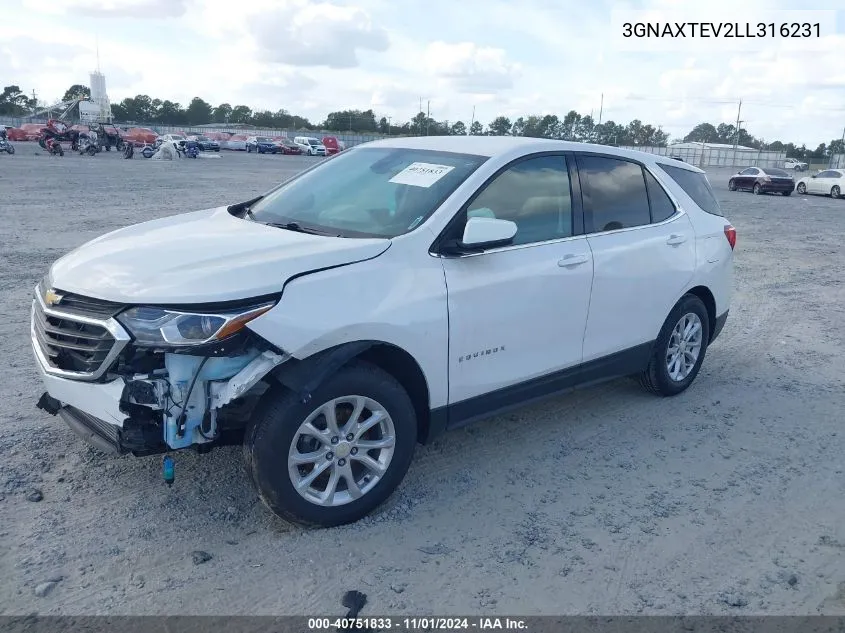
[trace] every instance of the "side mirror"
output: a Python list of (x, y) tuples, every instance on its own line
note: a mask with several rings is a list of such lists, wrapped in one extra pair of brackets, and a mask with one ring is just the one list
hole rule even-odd
[(812, 176), (811, 174), (811, 178), (816, 178), (817, 176), (817, 174), (813, 174)]
[(467, 220), (463, 233), (462, 238), (445, 245), (444, 252), (459, 254), (471, 252), (479, 252), (485, 249), (509, 244), (517, 232), (517, 225), (513, 221), (484, 217), (472, 217)]

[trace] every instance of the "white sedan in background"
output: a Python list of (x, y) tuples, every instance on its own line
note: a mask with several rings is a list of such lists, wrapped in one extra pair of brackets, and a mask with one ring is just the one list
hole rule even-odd
[(801, 178), (796, 185), (796, 191), (800, 194), (807, 194), (828, 195), (834, 198), (840, 198), (845, 190), (845, 170), (839, 169), (832, 169), (828, 170), (823, 170), (813, 175)]

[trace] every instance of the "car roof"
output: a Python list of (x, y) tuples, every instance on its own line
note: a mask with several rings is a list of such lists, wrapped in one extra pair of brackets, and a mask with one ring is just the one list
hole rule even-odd
[(548, 151), (560, 151), (601, 152), (635, 160), (649, 164), (659, 164), (695, 172), (704, 171), (688, 163), (677, 161), (666, 156), (596, 144), (529, 137), (509, 136), (485, 136), (462, 135), (458, 136), (435, 136), (399, 137), (367, 142), (357, 147), (377, 147), (415, 149), (421, 149), (478, 155), (491, 158), (504, 155), (525, 154)]

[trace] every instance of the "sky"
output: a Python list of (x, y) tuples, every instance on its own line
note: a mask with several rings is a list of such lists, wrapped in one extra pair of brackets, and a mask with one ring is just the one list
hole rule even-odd
[[(247, 0), (239, 4), (228, 0), (2, 0), (3, 36), (0, 40), (0, 83), (17, 85), (45, 101), (57, 101), (72, 83), (88, 84), (88, 73), (97, 67), (97, 52), (112, 103), (139, 93), (186, 104), (196, 95), (212, 103), (245, 104), (255, 109), (286, 110), (319, 123), (331, 110), (370, 109), (398, 124), (411, 119), (423, 107), (437, 120), (472, 122), (473, 116), (486, 125), (497, 116), (564, 115), (571, 110), (624, 124), (633, 119), (659, 126), (673, 138), (682, 137), (699, 122), (736, 122), (740, 99), (742, 127), (758, 138), (815, 146), (842, 136), (845, 123), (845, 12), (826, 13), (821, 37), (800, 41), (765, 38), (744, 41), (665, 39), (650, 48), (642, 40), (622, 42), (614, 11), (647, 10), (655, 19), (766, 22), (775, 10), (794, 9), (795, 2), (714, 0), (703, 3), (680, 0), (461, 0)], [(812, 9), (835, 10), (842, 0), (814, 0)]]

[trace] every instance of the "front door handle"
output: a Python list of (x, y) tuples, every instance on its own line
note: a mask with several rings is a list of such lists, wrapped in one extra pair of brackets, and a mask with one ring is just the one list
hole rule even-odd
[(667, 239), (666, 243), (669, 245), (680, 245), (686, 241), (686, 236), (677, 234), (673, 234)]
[(558, 261), (558, 266), (563, 267), (572, 267), (580, 265), (588, 262), (589, 258), (585, 255), (580, 255), (568, 254), (562, 259)]

